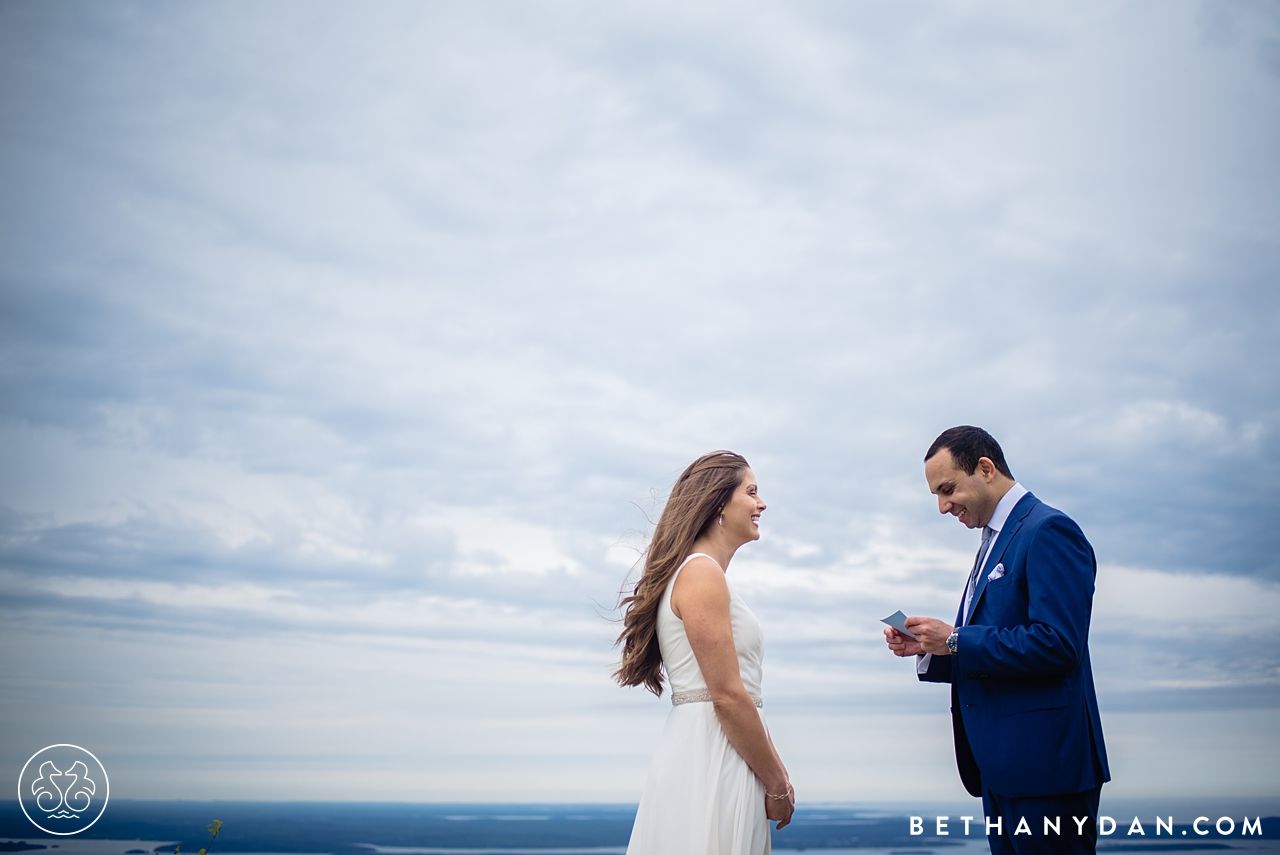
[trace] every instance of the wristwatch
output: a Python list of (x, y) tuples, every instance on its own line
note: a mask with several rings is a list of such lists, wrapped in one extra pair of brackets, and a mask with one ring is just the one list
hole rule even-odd
[(951, 653), (954, 654), (958, 652), (958, 630), (953, 630), (946, 639), (946, 644)]

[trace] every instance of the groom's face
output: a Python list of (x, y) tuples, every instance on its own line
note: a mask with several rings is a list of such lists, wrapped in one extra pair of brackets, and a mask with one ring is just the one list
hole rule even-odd
[(988, 469), (994, 470), (994, 466), (987, 458), (982, 458), (977, 469), (971, 474), (956, 466), (949, 449), (943, 448), (925, 463), (926, 478), (931, 491), (937, 496), (940, 513), (953, 515), (969, 529), (984, 527), (989, 522), (999, 498), (995, 493)]

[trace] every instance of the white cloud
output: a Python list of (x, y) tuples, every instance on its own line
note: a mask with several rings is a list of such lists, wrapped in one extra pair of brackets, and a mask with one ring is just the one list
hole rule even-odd
[(1274, 582), (1230, 575), (1225, 568), (1205, 568), (1209, 572), (1201, 574), (1168, 573), (1157, 570), (1104, 565), (1099, 570), (1095, 603), (1095, 623), (1126, 628), (1130, 632), (1150, 637), (1193, 636), (1212, 634), (1233, 636), (1272, 635), (1280, 631), (1280, 587)]

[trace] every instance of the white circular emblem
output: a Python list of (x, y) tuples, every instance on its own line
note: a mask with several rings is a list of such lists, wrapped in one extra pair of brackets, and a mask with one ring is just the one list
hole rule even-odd
[(86, 830), (100, 818), (106, 807), (109, 795), (109, 784), (105, 768), (92, 753), (76, 745), (58, 744), (46, 747), (32, 756), (23, 767), (19, 777), (19, 801), (24, 814), (39, 829), (53, 835), (72, 835)]

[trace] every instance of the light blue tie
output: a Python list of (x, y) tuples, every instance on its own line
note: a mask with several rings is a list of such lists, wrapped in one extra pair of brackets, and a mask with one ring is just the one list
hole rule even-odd
[(989, 527), (984, 526), (981, 543), (974, 565), (967, 583), (961, 625), (967, 625), (969, 619), (972, 600), (976, 589), (978, 575), (982, 567), (995, 532)]

